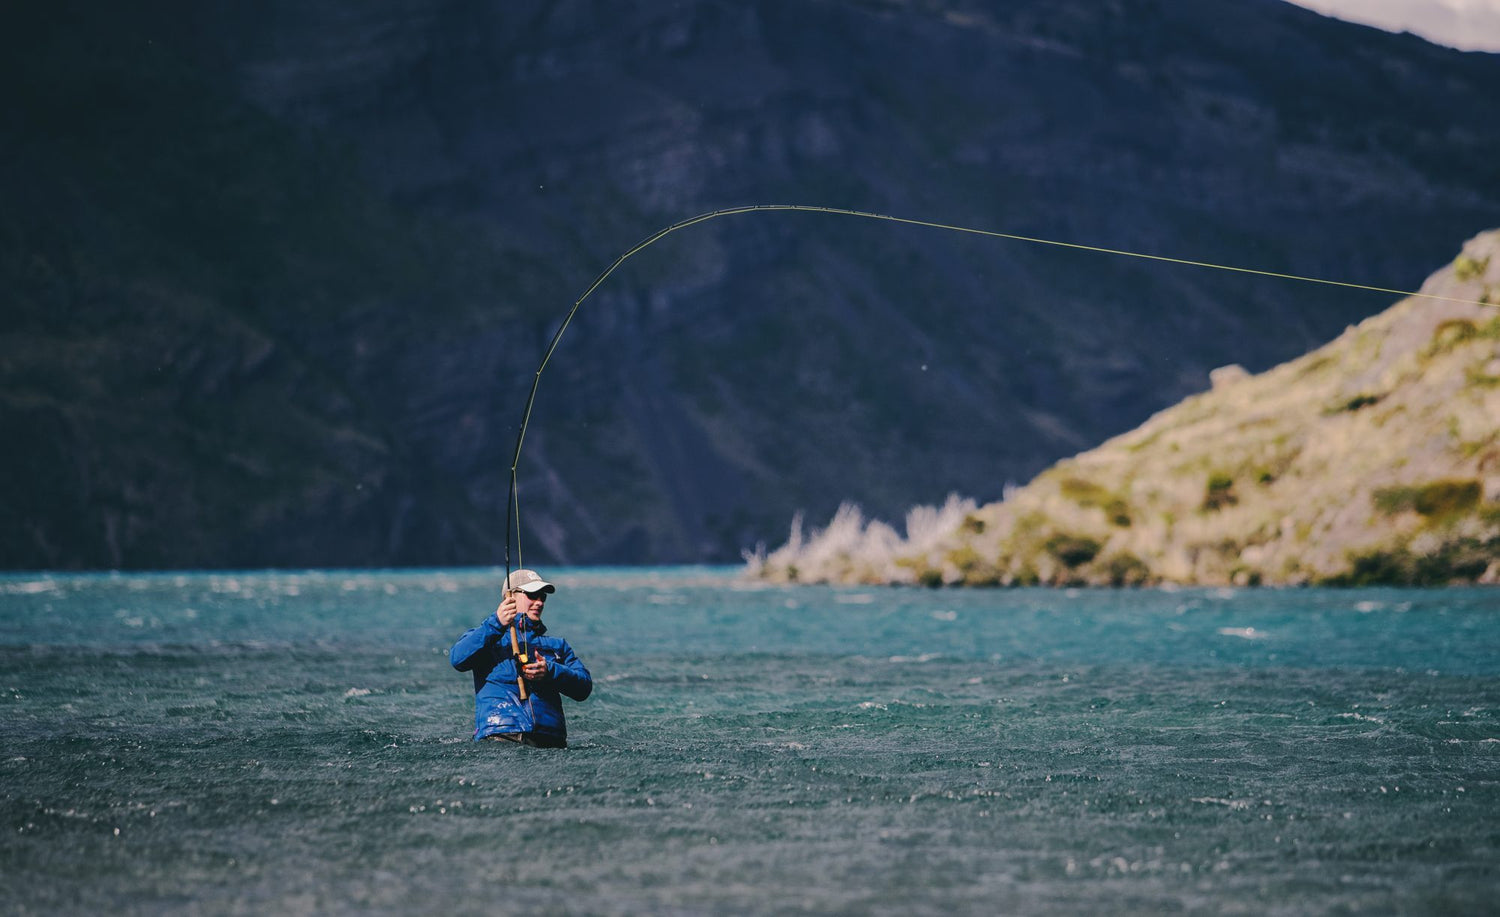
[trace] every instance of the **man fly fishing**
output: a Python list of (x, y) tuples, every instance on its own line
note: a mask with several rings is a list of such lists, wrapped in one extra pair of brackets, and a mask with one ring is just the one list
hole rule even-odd
[[(566, 747), (566, 731), (560, 697), (566, 695), (581, 702), (592, 691), (591, 677), (564, 640), (547, 636), (539, 618), (547, 597), (556, 589), (531, 570), (519, 569), (507, 576), (505, 597), (495, 614), (465, 634), (449, 653), (454, 668), (473, 672), (476, 694), (476, 739), (499, 738), (535, 745)], [(509, 571), (513, 535), (519, 548), (520, 520), (517, 499), (517, 469), (542, 375), (580, 307), (622, 264), (667, 235), (713, 219), (752, 212), (797, 211), (839, 215), (1148, 260), (1408, 296), (1468, 303), (1472, 301), (1435, 295), (1107, 248), (834, 207), (794, 204), (758, 204), (708, 211), (658, 230), (615, 259), (576, 300), (554, 332), (532, 381), (519, 424), (510, 470), (505, 560)]]
[(466, 632), (450, 649), (450, 662), (456, 670), (472, 672), (476, 697), (476, 740), (494, 739), (547, 748), (566, 748), (566, 724), (561, 700), (564, 695), (581, 703), (592, 691), (592, 677), (565, 640), (549, 635), (541, 620), (547, 599), (557, 588), (532, 570), (518, 569), (507, 576), (502, 603), (482, 623)]

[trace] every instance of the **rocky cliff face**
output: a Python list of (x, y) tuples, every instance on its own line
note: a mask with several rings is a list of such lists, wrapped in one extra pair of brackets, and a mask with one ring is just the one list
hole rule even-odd
[(832, 529), (845, 550), (798, 542), (760, 561), (765, 577), (970, 584), (1324, 584), (1500, 582), (1500, 230), (1471, 239), (1457, 259), (1423, 284), (1422, 293), (1350, 328), (1328, 345), (1259, 375), (1234, 366), (1215, 371), (1213, 388), (1160, 413), (1135, 430), (1055, 465), (1001, 504), (950, 508), (947, 530), (916, 545), (877, 539), (845, 521)]
[[(595, 274), (638, 239), (691, 213), (757, 201), (823, 204), (1111, 247), (1407, 288), (1500, 209), (1492, 87), (1500, 82), (1500, 61), (1332, 21), (1272, 0), (1069, 2), (516, 2), (225, 3), (158, 0), (120, 10), (73, 2), (5, 13), (0, 231), (6, 324), (0, 331), (0, 434), (6, 440), (0, 561), (10, 567), (492, 563), (502, 559), (507, 474), (521, 403), (546, 339)], [(1237, 362), (1257, 371), (1298, 354), (1385, 305), (1377, 296), (810, 214), (726, 218), (672, 238), (632, 261), (589, 301), (546, 373), (521, 467), (523, 547), (533, 562), (726, 560), (779, 533), (797, 509), (821, 516), (851, 498), (884, 515), (955, 490), (985, 498), (1207, 386), (1210, 367)]]

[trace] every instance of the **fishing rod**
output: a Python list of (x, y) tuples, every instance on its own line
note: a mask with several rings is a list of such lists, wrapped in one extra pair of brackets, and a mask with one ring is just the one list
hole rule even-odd
[[(528, 712), (534, 717), (531, 695), (526, 684), (526, 679), (523, 669), (532, 659), (530, 648), (530, 638), (531, 622), (515, 608), (508, 627), (512, 657), (514, 661), (518, 694), (519, 700), (525, 702)], [(506, 575), (507, 595), (509, 599), (523, 590), (509, 588), (510, 574), (508, 570)], [(519, 620), (521, 637), (518, 638), (517, 620)]]
[(515, 658), (517, 663), (517, 684), (520, 700), (528, 700), (528, 693), (525, 682), (525, 678), (521, 671), (521, 667), (525, 665), (528, 660), (528, 653), (522, 651), (521, 645), (518, 641), (516, 622), (514, 616), (510, 622), (509, 631), (512, 654)]
[(623, 253), (601, 272), (574, 303), (553, 335), (534, 374), (524, 406), (511, 463), (506, 516), (506, 539), (505, 558), (507, 582), (511, 571), (512, 533), (515, 537), (516, 558), (519, 565), (521, 536), (517, 486), (517, 469), (542, 375), (582, 304), (626, 261), (665, 237), (681, 230), (722, 217), (759, 212), (807, 212), (853, 217), (1089, 252), (1329, 286), (1472, 305), (1486, 305), (1479, 301), (1202, 261), (1192, 260), (1061, 241), (938, 222), (835, 207), (799, 204), (754, 204), (711, 210), (679, 221), (654, 232)]

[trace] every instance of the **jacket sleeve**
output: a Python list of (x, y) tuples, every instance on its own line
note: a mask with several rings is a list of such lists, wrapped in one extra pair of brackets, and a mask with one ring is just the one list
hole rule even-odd
[(569, 644), (562, 640), (559, 654), (549, 661), (548, 674), (557, 690), (576, 701), (584, 701), (592, 692), (592, 678), (587, 669), (574, 653)]
[(504, 634), (495, 615), (491, 612), (482, 623), (466, 632), (450, 649), (450, 664), (459, 671), (467, 671), (493, 662), (493, 649), (499, 645)]

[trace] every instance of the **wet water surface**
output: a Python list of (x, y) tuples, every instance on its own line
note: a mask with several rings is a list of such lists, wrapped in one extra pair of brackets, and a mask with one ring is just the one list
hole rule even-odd
[(704, 568), (546, 571), (561, 585), (545, 616), (595, 674), (595, 696), (568, 708), (571, 748), (561, 751), (472, 742), (472, 683), (447, 665), (447, 646), (494, 607), (500, 574), (490, 570), (0, 577), (0, 890), (7, 913), (817, 913), (938, 914), (1488, 912), (1500, 889), (1500, 593), (1494, 590), (996, 591), (762, 587)]

